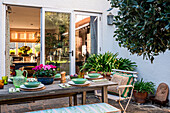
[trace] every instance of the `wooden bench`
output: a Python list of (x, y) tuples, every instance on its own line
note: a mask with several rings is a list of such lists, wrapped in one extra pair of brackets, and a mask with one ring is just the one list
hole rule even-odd
[(110, 105), (106, 103), (98, 103), (94, 104), (82, 105), (69, 107), (57, 108), (44, 110), (29, 112), (26, 113), (121, 113), (121, 110), (117, 109), (117, 108)]

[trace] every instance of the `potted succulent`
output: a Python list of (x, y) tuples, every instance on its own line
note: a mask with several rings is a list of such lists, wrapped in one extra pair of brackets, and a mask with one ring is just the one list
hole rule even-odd
[(154, 89), (155, 85), (153, 82), (144, 82), (143, 79), (143, 77), (141, 80), (136, 82), (134, 86), (134, 90), (133, 94), (136, 102), (139, 103), (145, 103), (146, 99), (148, 95), (148, 94), (153, 93), (154, 93)]
[(37, 80), (42, 83), (46, 85), (52, 84), (54, 80), (54, 76), (56, 73), (56, 69), (55, 71), (56, 66), (50, 65), (46, 64), (48, 65), (39, 64), (41, 65), (39, 65), (34, 68), (31, 69), (35, 71), (35, 72), (33, 76), (38, 78), (37, 79)]

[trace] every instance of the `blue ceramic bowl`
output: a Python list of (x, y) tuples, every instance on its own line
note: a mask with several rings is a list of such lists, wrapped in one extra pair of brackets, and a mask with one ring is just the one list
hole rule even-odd
[(78, 78), (76, 79), (72, 79), (72, 81), (76, 84), (84, 84), (87, 80), (88, 79)]
[(49, 85), (53, 83), (54, 79), (54, 77), (39, 77), (37, 78), (38, 82), (40, 82), (45, 85)]
[(91, 78), (97, 78), (102, 74), (96, 73), (91, 73), (87, 75)]
[(26, 82), (25, 81), (24, 86), (30, 88), (37, 87), (42, 83), (40, 82)]

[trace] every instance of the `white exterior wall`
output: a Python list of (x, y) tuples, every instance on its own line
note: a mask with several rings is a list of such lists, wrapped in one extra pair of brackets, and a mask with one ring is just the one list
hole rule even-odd
[[(16, 5), (37, 6), (37, 7), (54, 8), (62, 10), (62, 9), (71, 10), (78, 10), (87, 11), (98, 12), (102, 13), (102, 23), (101, 27), (102, 31), (102, 39), (100, 40), (102, 45), (101, 44), (102, 53), (109, 51), (116, 53), (117, 52), (119, 53), (119, 57), (128, 58), (132, 59), (131, 60), (136, 62), (138, 66), (136, 71), (139, 72), (139, 78), (144, 78), (144, 80), (153, 82), (156, 84), (156, 88), (162, 82), (164, 82), (170, 86), (170, 51), (164, 52), (166, 53), (159, 55), (157, 58), (156, 56), (153, 64), (150, 63), (150, 61), (143, 60), (143, 58), (135, 55), (130, 55), (130, 53), (124, 48), (120, 48), (117, 43), (113, 37), (115, 26), (108, 26), (107, 23), (107, 14), (108, 14), (107, 10), (110, 6), (109, 2), (106, 0), (1, 0), (0, 3), (0, 46), (1, 44), (0, 51), (0, 56), (1, 54), (0, 61), (0, 76), (3, 76), (5, 71), (4, 72), (5, 58), (5, 52), (4, 54), (5, 48), (4, 27), (4, 20), (3, 7), (2, 3), (12, 4)], [(112, 14), (116, 14), (117, 10), (115, 8), (113, 11), (112, 9)], [(169, 98), (170, 100), (170, 95)]]

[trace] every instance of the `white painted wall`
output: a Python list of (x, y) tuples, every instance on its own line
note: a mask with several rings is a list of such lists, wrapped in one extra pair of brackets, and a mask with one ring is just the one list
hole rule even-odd
[[(170, 86), (170, 51), (165, 52), (165, 54), (161, 54), (160, 56), (156, 57), (153, 64), (150, 63), (150, 61), (143, 60), (143, 58), (135, 55), (130, 55), (130, 53), (124, 48), (120, 48), (117, 43), (113, 37), (113, 33), (115, 28), (115, 26), (108, 26), (107, 23), (107, 18), (106, 18), (108, 13), (107, 10), (110, 6), (109, 2), (106, 0), (56, 0), (1, 0), (0, 3), (0, 46), (1, 44), (0, 50), (0, 54), (2, 55), (0, 59), (0, 76), (4, 75), (4, 65), (5, 61), (4, 56), (4, 49), (5, 51), (4, 44), (4, 38), (3, 27), (4, 29), (3, 22), (4, 22), (3, 17), (3, 12), (2, 7), (3, 7), (2, 3), (4, 2), (5, 3), (19, 5), (35, 6), (40, 7), (63, 9), (75, 10), (92, 11), (101, 12), (102, 14), (102, 53), (109, 51), (114, 52), (114, 53), (119, 52), (119, 57), (128, 58), (132, 59), (131, 60), (136, 62), (138, 66), (137, 70), (139, 73), (139, 78), (144, 78), (144, 80), (153, 82), (157, 85), (156, 88), (161, 82), (165, 82), (166, 83)], [(112, 14), (116, 14), (117, 10), (115, 8), (113, 11), (112, 9)], [(170, 95), (169, 98), (170, 100)]]

